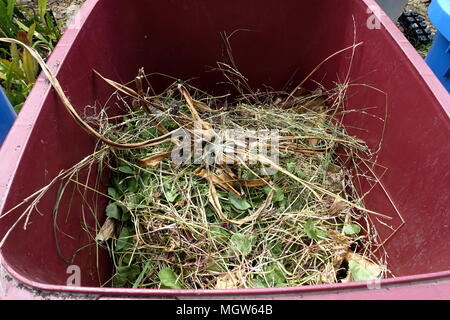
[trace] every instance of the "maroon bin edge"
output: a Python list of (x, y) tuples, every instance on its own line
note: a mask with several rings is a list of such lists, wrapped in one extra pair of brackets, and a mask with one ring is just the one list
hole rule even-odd
[[(360, 282), (324, 285), (262, 289), (204, 290), (134, 289), (90, 287), (76, 287), (49, 285), (33, 281), (16, 272), (3, 258), (0, 250), (0, 260), (6, 273), (24, 285), (33, 288), (58, 294), (64, 293), (83, 294), (108, 297), (119, 296), (152, 297), (202, 296), (206, 297), (231, 296), (243, 296), (274, 295), (311, 294), (317, 293), (317, 299), (325, 291), (329, 291), (329, 298), (346, 298), (355, 299), (361, 296), (363, 290), (367, 293), (362, 295), (366, 298), (371, 298), (371, 293), (379, 290), (369, 290), (370, 283)], [(49, 94), (51, 87), (45, 80), (45, 76), (41, 74), (24, 107), (26, 117), (19, 117), (9, 134), (15, 136), (14, 145), (11, 141), (4, 144), (2, 152), (5, 156), (5, 171), (11, 178), (15, 174), (14, 170), (15, 164), (23, 155), (24, 148), (30, 135), (30, 129), (24, 129), (33, 124), (42, 107), (43, 97)], [(382, 25), (399, 46), (427, 85), (431, 92), (444, 108), (446, 114), (450, 119), (450, 96), (431, 70), (390, 19), (380, 8), (374, 0), (361, 0), (371, 9)], [(422, 284), (420, 294), (422, 298), (433, 298), (439, 287), (450, 298), (450, 270), (436, 273), (421, 274), (381, 280), (379, 284), (382, 289), (392, 288), (392, 296), (399, 298), (408, 298), (408, 295), (415, 296), (412, 292), (415, 286), (422, 282), (431, 281), (436, 282)], [(57, 74), (58, 68), (63, 62), (72, 44), (78, 35), (79, 30), (99, 0), (87, 0), (83, 5), (52, 54), (48, 62), (50, 69)], [(418, 284), (414, 284), (405, 292), (396, 294), (395, 286), (414, 282)], [(18, 293), (16, 298), (25, 298), (29, 296), (29, 290), (21, 289), (24, 293)], [(0, 289), (9, 281), (0, 272)], [(6, 190), (0, 190), (1, 196), (6, 196), (9, 186), (6, 186)], [(0, 209), (4, 204), (4, 199), (0, 199)]]

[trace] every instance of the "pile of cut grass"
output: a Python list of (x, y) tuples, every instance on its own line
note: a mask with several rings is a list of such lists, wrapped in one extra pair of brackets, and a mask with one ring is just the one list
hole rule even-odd
[[(327, 92), (303, 92), (286, 100), (281, 93), (258, 94), (258, 98), (242, 95), (232, 101), (207, 95), (197, 89), (176, 83), (158, 96), (136, 91), (108, 80), (122, 95), (119, 99), (128, 112), (120, 121), (111, 121), (104, 113), (97, 124), (105, 138), (124, 144), (137, 144), (164, 136), (169, 132), (183, 131), (194, 141), (213, 153), (231, 144), (240, 145), (236, 136), (220, 135), (228, 129), (238, 130), (249, 142), (267, 143), (250, 133), (276, 129), (279, 135), (278, 163), (253, 151), (235, 149), (230, 163), (208, 163), (205, 154), (180, 164), (173, 160), (172, 154), (177, 147), (177, 141), (164, 140), (151, 147), (118, 150), (112, 148), (108, 165), (111, 169), (111, 182), (108, 193), (112, 200), (106, 210), (108, 218), (96, 239), (113, 242), (109, 246), (116, 270), (111, 282), (116, 287), (211, 289), (249, 288), (309, 285), (354, 280), (371, 280), (382, 276), (383, 268), (372, 261), (377, 259), (369, 253), (373, 248), (373, 236), (366, 223), (367, 214), (379, 214), (364, 209), (352, 182), (352, 168), (342, 166), (342, 159), (369, 152), (364, 142), (347, 134), (344, 127), (336, 120), (341, 112), (342, 88)], [(195, 131), (194, 124), (202, 128), (202, 135)], [(273, 175), (266, 175), (268, 168), (275, 169)], [(208, 132), (222, 137), (216, 141)]]
[[(374, 253), (380, 247), (369, 217), (390, 218), (365, 208), (353, 183), (357, 160), (372, 156), (364, 142), (348, 134), (340, 121), (342, 115), (349, 112), (343, 106), (348, 82), (330, 91), (320, 90), (310, 92), (298, 86), (292, 93), (276, 92), (253, 92), (245, 79), (233, 66), (219, 63), (219, 69), (237, 90), (237, 96), (215, 97), (178, 81), (161, 93), (156, 95), (142, 69), (136, 78), (133, 87), (102, 78), (115, 88), (116, 102), (124, 112), (122, 116), (108, 117), (106, 105), (96, 117), (85, 120), (74, 109), (58, 81), (35, 50), (13, 38), (0, 40), (23, 46), (37, 61), (60, 97), (68, 112), (83, 129), (98, 139), (97, 150), (71, 168), (62, 172), (46, 186), (0, 217), (4, 217), (24, 204), (29, 205), (0, 242), (0, 247), (20, 221), (25, 220), (25, 226), (40, 200), (58, 181), (61, 185), (54, 211), (55, 233), (59, 230), (56, 224), (58, 207), (68, 184), (75, 183), (85, 191), (94, 191), (111, 199), (106, 208), (107, 220), (98, 225), (93, 235), (89, 226), (83, 226), (96, 243), (108, 249), (114, 262), (115, 273), (108, 283), (118, 287), (190, 289), (219, 289), (294, 286), (379, 279), (385, 275), (386, 269)], [(79, 178), (79, 173), (87, 168), (90, 174), (94, 167), (102, 177), (108, 171), (111, 179), (107, 194), (89, 186)], [(195, 154), (183, 151), (197, 145), (208, 152)], [(271, 148), (269, 154), (257, 152), (260, 146)], [(277, 132), (276, 137), (264, 135), (260, 132)], [(185, 161), (178, 162), (181, 150)]]

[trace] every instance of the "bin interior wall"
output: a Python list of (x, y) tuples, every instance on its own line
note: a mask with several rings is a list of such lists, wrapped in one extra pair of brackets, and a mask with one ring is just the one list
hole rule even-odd
[[(365, 198), (368, 208), (395, 217), (390, 223), (395, 227), (401, 224), (391, 199), (407, 224), (385, 245), (391, 269), (396, 276), (442, 271), (448, 268), (450, 258), (448, 225), (450, 201), (448, 194), (450, 151), (447, 141), (450, 130), (448, 116), (404, 54), (385, 29), (373, 30), (367, 28), (368, 13), (364, 2), (356, 0), (302, 1), (236, 1), (216, 2), (203, 0), (163, 1), (142, 1), (132, 6), (124, 0), (98, 2), (72, 45), (61, 42), (60, 46), (71, 45), (71, 49), (61, 65), (58, 76), (68, 96), (81, 114), (89, 111), (86, 106), (105, 102), (111, 91), (91, 70), (96, 70), (105, 76), (120, 82), (130, 81), (142, 65), (147, 73), (158, 72), (184, 79), (196, 78), (191, 83), (216, 94), (227, 92), (229, 87), (217, 83), (224, 79), (216, 72), (206, 72), (223, 60), (223, 43), (220, 32), (227, 32), (237, 66), (255, 88), (266, 85), (278, 90), (292, 88), (329, 55), (354, 43), (363, 41), (352, 58), (351, 50), (330, 59), (311, 79), (331, 88), (335, 81), (342, 82), (349, 73), (352, 82), (347, 103), (348, 109), (368, 109), (367, 113), (354, 113), (345, 117), (350, 133), (360, 136), (376, 149), (381, 139), (377, 162), (388, 169), (382, 180), (385, 191), (378, 186)], [(29, 137), (7, 198), (3, 213), (46, 184), (64, 168), (70, 167), (92, 152), (95, 140), (82, 131), (67, 113), (53, 91), (46, 95), (33, 91), (18, 120), (36, 107), (42, 108)], [(11, 235), (2, 252), (9, 265), (28, 279), (49, 284), (66, 284), (68, 266), (56, 254), (52, 212), (58, 186), (38, 204), (41, 214), (34, 212), (26, 231), (20, 225)], [(81, 197), (75, 193), (60, 203), (59, 228), (74, 238), (56, 234), (61, 251), (67, 257), (88, 241), (84, 231), (80, 227), (86, 214), (73, 208), (68, 215), (70, 204), (81, 203)], [(111, 263), (104, 252), (97, 263), (95, 247), (80, 251), (73, 263), (82, 267), (82, 286), (96, 286), (111, 275)], [(18, 210), (0, 223), (0, 234), (4, 233), (22, 212)], [(373, 219), (383, 240), (393, 232)], [(151, 83), (160, 90), (169, 83), (155, 76)], [(312, 88), (316, 85), (311, 80), (306, 86)], [(369, 185), (362, 183), (362, 191), (366, 191)], [(379, 168), (374, 168), (379, 175), (383, 171)], [(87, 217), (88, 224), (92, 224), (92, 219)], [(97, 207), (104, 208), (104, 202)]]

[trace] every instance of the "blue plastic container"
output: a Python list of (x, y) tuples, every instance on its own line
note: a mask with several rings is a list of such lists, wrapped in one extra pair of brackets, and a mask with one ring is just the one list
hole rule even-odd
[(7, 135), (10, 129), (16, 118), (16, 114), (7, 97), (5, 93), (1, 87), (0, 88), (0, 146), (1, 146)]
[(438, 31), (435, 37), (433, 44), (427, 57), (426, 61), (436, 75), (448, 90), (450, 93), (450, 0), (433, 0), (429, 8), (429, 16), (432, 22)]

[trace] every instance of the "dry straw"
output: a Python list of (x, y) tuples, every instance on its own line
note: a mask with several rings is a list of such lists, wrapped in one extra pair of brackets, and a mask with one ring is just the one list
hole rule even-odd
[[(352, 182), (358, 168), (344, 166), (343, 159), (350, 163), (357, 157), (371, 157), (370, 151), (363, 141), (348, 135), (338, 116), (346, 112), (343, 107), (348, 81), (327, 92), (324, 88), (311, 92), (302, 88), (303, 82), (292, 92), (254, 92), (231, 58), (229, 63), (218, 63), (218, 69), (237, 91), (237, 96), (215, 97), (180, 81), (175, 82), (160, 94), (155, 94), (150, 84), (150, 76), (141, 71), (132, 83), (124, 85), (98, 75), (115, 89), (113, 97), (125, 112), (121, 117), (108, 118), (106, 105), (94, 120), (86, 121), (74, 109), (58, 81), (35, 50), (13, 39), (0, 40), (21, 45), (37, 60), (74, 120), (87, 132), (98, 138), (98, 145), (91, 155), (57, 177), (48, 185), (2, 216), (26, 204), (27, 208), (2, 240), (0, 248), (14, 227), (23, 219), (27, 221), (40, 200), (56, 182), (62, 182), (55, 213), (67, 187), (71, 182), (86, 192), (92, 191), (111, 200), (106, 210), (108, 219), (93, 230), (88, 225), (83, 226), (96, 244), (109, 248), (116, 271), (108, 284), (144, 288), (164, 288), (220, 289), (306, 285), (379, 278), (385, 273), (380, 260), (371, 253), (376, 247), (373, 229), (368, 222), (369, 214), (385, 220), (390, 218), (365, 208)], [(195, 123), (208, 133), (214, 128), (242, 130), (276, 130), (280, 131), (278, 163), (268, 157), (246, 151), (237, 151), (227, 157), (234, 163), (175, 163), (170, 155), (180, 144), (173, 136), (183, 130), (189, 133), (197, 143), (217, 148), (208, 136), (198, 136), (194, 130)], [(111, 182), (107, 192), (78, 179), (78, 174), (84, 170), (92, 171), (93, 166), (110, 172)], [(310, 74), (312, 74), (325, 62), (344, 51), (357, 48), (358, 43), (329, 57)], [(262, 173), (269, 168), (276, 169), (276, 174), (267, 176)], [(234, 138), (228, 138), (225, 143), (239, 143)]]

